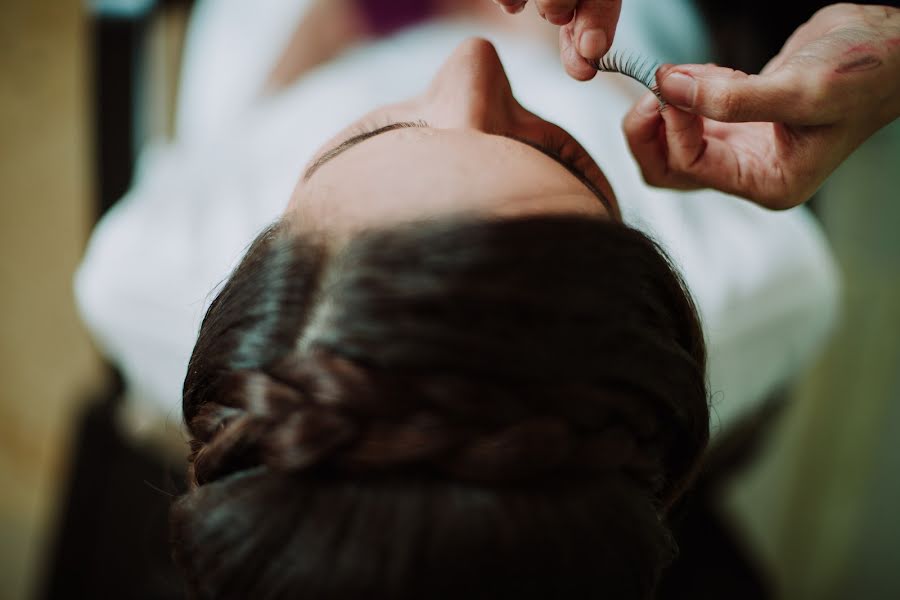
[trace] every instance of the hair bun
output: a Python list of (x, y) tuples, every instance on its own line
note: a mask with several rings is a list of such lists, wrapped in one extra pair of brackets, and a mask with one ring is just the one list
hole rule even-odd
[[(192, 457), (194, 483), (199, 485), (254, 466), (265, 465), (274, 470), (294, 472), (307, 471), (315, 467), (354, 473), (382, 473), (401, 468), (451, 476), (457, 479), (486, 483), (515, 481), (564, 472), (580, 474), (624, 469), (655, 489), (659, 481), (660, 462), (652, 444), (638, 438), (647, 434), (646, 415), (629, 425), (639, 410), (608, 410), (606, 419), (579, 423), (547, 411), (564, 407), (568, 402), (562, 397), (540, 403), (517, 395), (514, 403), (510, 393), (475, 383), (451, 385), (454, 397), (468, 400), (456, 403), (454, 412), (441, 410), (445, 392), (434, 385), (417, 385), (416, 377), (389, 376), (366, 370), (341, 357), (320, 352), (273, 368), (278, 378), (259, 372), (234, 373), (224, 378), (220, 386), (222, 402), (204, 405), (191, 423), (198, 444)], [(459, 415), (460, 403), (474, 414)], [(514, 411), (506, 404), (514, 404), (520, 408)], [(534, 410), (521, 410), (530, 404)], [(603, 398), (594, 398), (602, 406)]]

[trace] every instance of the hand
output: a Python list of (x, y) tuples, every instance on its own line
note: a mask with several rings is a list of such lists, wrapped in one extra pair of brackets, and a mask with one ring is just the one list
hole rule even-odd
[[(594, 77), (596, 71), (587, 61), (599, 59), (606, 54), (613, 42), (621, 8), (621, 0), (534, 0), (539, 14), (550, 23), (560, 26), (559, 39), (561, 59), (568, 74), (578, 80), (585, 81)], [(510, 14), (521, 12), (527, 4), (527, 0), (492, 0)]]
[(791, 36), (779, 54), (756, 76), (713, 65), (664, 65), (657, 73), (661, 94), (671, 104), (661, 111), (652, 93), (641, 99), (624, 119), (625, 135), (648, 184), (679, 189), (710, 187), (744, 197), (773, 209), (789, 208), (809, 199), (832, 171), (868, 137), (900, 116), (900, 8), (838, 4), (821, 10)]

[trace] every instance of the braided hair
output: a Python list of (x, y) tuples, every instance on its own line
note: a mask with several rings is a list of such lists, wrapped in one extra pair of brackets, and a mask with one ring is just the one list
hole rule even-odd
[(184, 385), (183, 414), (192, 437), (188, 492), (172, 510), (173, 550), (196, 598), (531, 598), (584, 597), (647, 598), (675, 550), (664, 523), (665, 511), (689, 483), (708, 438), (705, 349), (696, 311), (681, 281), (659, 247), (642, 234), (619, 223), (563, 216), (508, 219), (447, 219), (364, 232), (337, 249), (299, 236), (281, 223), (261, 234), (207, 311)]

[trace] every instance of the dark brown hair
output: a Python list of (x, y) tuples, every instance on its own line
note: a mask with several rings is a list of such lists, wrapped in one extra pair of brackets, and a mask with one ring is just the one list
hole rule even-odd
[(172, 528), (175, 556), (196, 598), (418, 599), (423, 598), (648, 598), (674, 550), (664, 522), (665, 510), (689, 482), (708, 437), (705, 349), (696, 311), (684, 286), (662, 251), (644, 235), (619, 223), (563, 216), (512, 219), (442, 220), (362, 233), (338, 249), (303, 239), (280, 224), (261, 234), (207, 311), (184, 385), (183, 414), (193, 438), (189, 477), (192, 490), (173, 505)]

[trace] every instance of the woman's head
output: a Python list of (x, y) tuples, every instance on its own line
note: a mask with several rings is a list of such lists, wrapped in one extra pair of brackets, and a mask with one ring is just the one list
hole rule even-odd
[(486, 40), (472, 39), (462, 43), (439, 70), (422, 95), (371, 112), (324, 144), (301, 178), (287, 212), (305, 230), (323, 230), (334, 236), (372, 226), (467, 213), (502, 216), (560, 213), (619, 219), (619, 211), (613, 191), (599, 167), (570, 134), (523, 108), (514, 96), (494, 47)]
[(371, 228), (336, 246), (282, 224), (261, 235), (213, 303), (203, 323), (184, 387), (184, 415), (193, 438), (191, 490), (172, 510), (176, 558), (200, 598), (450, 598), (647, 597), (673, 550), (661, 517), (689, 480), (708, 435), (704, 344), (696, 312), (682, 284), (659, 248), (643, 235), (616, 222), (590, 216), (451, 217)]

